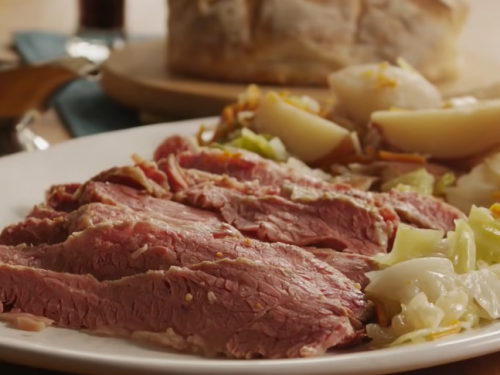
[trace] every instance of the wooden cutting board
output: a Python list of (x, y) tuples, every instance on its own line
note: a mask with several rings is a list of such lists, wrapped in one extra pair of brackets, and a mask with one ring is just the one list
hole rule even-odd
[[(178, 75), (167, 71), (165, 61), (167, 56), (165, 39), (128, 45), (123, 49), (113, 53), (103, 67), (102, 86), (106, 93), (118, 102), (140, 110), (161, 115), (166, 115), (172, 118), (191, 118), (218, 115), (223, 106), (234, 101), (237, 95), (245, 89), (246, 85), (206, 81)], [(450, 96), (456, 93), (466, 93), (476, 89), (480, 89), (500, 80), (500, 63), (499, 59), (476, 53), (464, 51), (464, 67), (462, 76), (457, 81), (443, 85), (439, 87), (445, 96)], [(263, 86), (267, 89), (285, 90), (311, 96), (320, 100), (330, 98), (331, 94), (328, 89), (304, 87), (270, 86)], [(500, 85), (493, 90), (500, 96)]]

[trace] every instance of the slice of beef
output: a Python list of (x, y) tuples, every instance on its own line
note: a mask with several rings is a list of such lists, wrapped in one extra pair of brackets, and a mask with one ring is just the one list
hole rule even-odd
[(182, 168), (175, 157), (171, 156), (159, 163), (159, 168), (163, 170), (169, 178), (170, 185), (175, 187), (173, 192), (181, 192), (189, 187), (208, 184), (235, 190), (245, 195), (254, 195), (258, 196), (269, 195), (278, 195), (293, 201), (302, 200), (306, 199), (311, 202), (316, 199), (322, 199), (326, 194), (345, 195), (353, 198), (357, 201), (362, 202), (368, 207), (376, 207), (386, 224), (389, 244), (390, 249), (400, 220), (395, 211), (390, 205), (382, 205), (373, 197), (372, 193), (362, 191), (351, 187), (345, 184), (335, 183), (333, 184), (318, 180), (313, 183), (304, 182), (296, 179), (297, 183), (289, 180), (282, 180), (280, 185), (271, 186), (262, 184), (259, 180), (246, 181), (246, 180), (240, 181), (233, 177), (225, 175), (219, 175), (202, 171), (196, 169)]
[[(4, 263), (8, 265), (18, 266), (22, 266), (40, 268), (40, 262), (35, 259), (24, 251), (28, 248), (25, 244), (15, 246), (7, 245), (0, 245), (0, 263)], [(1, 307), (0, 312), (1, 314)]]
[(290, 269), (306, 280), (313, 280), (327, 298), (338, 301), (339, 309), (349, 312), (354, 317), (363, 316), (365, 302), (362, 294), (349, 279), (336, 269), (316, 259), (302, 248), (281, 243), (270, 244), (234, 236), (232, 232), (226, 230), (227, 224), (223, 223), (212, 230), (200, 230), (201, 224), (187, 220), (183, 223), (181, 219), (177, 218), (171, 222), (156, 220), (126, 208), (95, 203), (83, 206), (77, 212), (68, 215), (68, 227), (71, 234), (63, 243), (21, 249), (7, 246), (0, 248), (0, 258), (3, 262), (17, 265), (21, 256), (23, 260), (23, 265), (63, 272), (79, 274), (90, 274), (101, 280), (117, 279), (150, 270), (165, 270), (173, 266), (191, 265), (206, 260), (210, 261), (222, 258), (234, 259), (242, 257)]
[(21, 244), (31, 245), (50, 244), (58, 243), (64, 241), (68, 236), (68, 232), (65, 227), (65, 222), (64, 217), (57, 217), (53, 219), (48, 218), (40, 219), (32, 217), (30, 217), (19, 223), (8, 226), (0, 233), (0, 245), (11, 245), (13, 246)]
[(47, 191), (45, 195), (45, 202), (47, 206), (57, 211), (66, 212), (72, 211), (76, 208), (76, 204), (74, 196), (75, 194), (82, 185), (78, 183), (69, 183), (71, 184), (55, 185), (51, 186)]
[(258, 180), (246, 181), (240, 181), (235, 178), (224, 174), (220, 175), (195, 169), (182, 168), (174, 155), (170, 155), (168, 158), (164, 158), (158, 163), (158, 167), (167, 175), (169, 183), (174, 193), (185, 190), (190, 187), (208, 183), (212, 184), (216, 186), (228, 188), (237, 191), (246, 195), (260, 194), (271, 195), (279, 195), (281, 192), (281, 186), (276, 186), (262, 185)]
[(89, 182), (107, 182), (130, 187), (143, 191), (155, 197), (169, 199), (171, 195), (166, 175), (162, 172), (156, 169), (154, 165), (138, 158), (139, 165), (131, 166), (114, 167), (102, 172), (91, 178)]
[(26, 217), (28, 218), (45, 219), (52, 219), (52, 220), (57, 218), (64, 217), (67, 213), (63, 211), (58, 211), (51, 207), (45, 204), (38, 204), (33, 207)]
[(163, 172), (158, 168), (157, 163), (153, 161), (149, 161), (142, 158), (136, 154), (132, 154), (132, 159), (137, 167), (141, 169), (146, 177), (148, 178), (150, 182), (154, 182), (168, 192), (171, 189), (168, 183), (168, 179), (164, 172)]
[[(279, 241), (303, 246), (317, 244), (332, 246), (341, 251), (354, 241), (359, 249), (354, 251), (370, 255), (380, 252), (385, 252), (392, 243), (399, 220), (396, 212), (389, 207), (379, 207), (371, 195), (344, 185), (323, 184), (321, 188), (305, 187), (288, 182), (278, 187), (261, 186), (257, 181), (242, 182), (231, 177), (211, 174), (192, 169), (182, 169), (172, 156), (158, 165), (169, 176), (170, 182), (176, 192), (175, 199), (202, 208), (217, 209), (226, 221), (244, 232), (266, 241)], [(359, 220), (364, 224), (352, 227), (349, 223)], [(358, 243), (368, 241), (368, 249)]]
[(262, 186), (280, 186), (286, 181), (294, 183), (301, 186), (319, 187), (325, 184), (323, 180), (293, 169), (289, 167), (261, 157), (257, 154), (242, 150), (236, 153), (214, 149), (203, 149), (198, 152), (185, 151), (177, 155), (178, 163), (184, 168), (195, 169), (216, 174), (224, 174), (235, 178), (240, 181), (259, 181)]
[(135, 155), (134, 156), (135, 165), (129, 166), (113, 167), (101, 172), (89, 179), (86, 183), (80, 184), (65, 184), (52, 186), (46, 193), (46, 205), (51, 208), (57, 211), (69, 212), (75, 210), (79, 205), (80, 196), (85, 189), (87, 184), (94, 182), (108, 182), (133, 188), (159, 198), (169, 199), (171, 195), (167, 177), (164, 172), (160, 171), (154, 163), (146, 161)]
[(306, 247), (305, 249), (313, 254), (316, 258), (325, 262), (339, 270), (351, 280), (359, 284), (363, 290), (368, 285), (369, 281), (365, 273), (380, 269), (377, 264), (371, 257), (358, 254), (339, 252), (332, 249), (324, 248)]
[[(167, 200), (155, 198), (134, 189), (121, 185), (90, 181), (83, 187), (78, 201), (75, 206), (80, 204), (80, 208), (64, 216), (53, 219), (38, 219), (29, 217), (23, 221), (5, 228), (0, 235), (0, 244), (9, 245), (18, 245), (24, 243), (30, 245), (53, 244), (64, 242), (71, 233), (80, 231), (90, 226), (98, 224), (104, 220), (112, 221), (135, 220), (158, 220), (183, 228), (211, 233), (214, 237), (231, 236), (244, 238), (236, 229), (221, 221), (216, 213), (196, 209)], [(134, 210), (137, 214), (128, 211), (110, 209), (97, 205), (90, 207), (84, 207), (87, 203), (98, 202), (123, 207)]]
[(393, 190), (387, 194), (376, 194), (376, 200), (382, 205), (389, 205), (394, 208), (401, 220), (401, 221), (419, 228), (441, 230), (445, 232), (451, 231), (455, 229), (455, 220), (460, 219), (466, 219), (466, 215), (456, 208), (437, 198), (410, 192), (401, 192)]
[(373, 255), (386, 252), (388, 244), (388, 235), (385, 221), (376, 207), (356, 198), (347, 195), (331, 193), (310, 199), (306, 198), (297, 198), (292, 201), (279, 196), (268, 196), (243, 195), (237, 191), (206, 184), (190, 188), (176, 195), (176, 199), (180, 199), (184, 202), (202, 208), (214, 209), (220, 212), (225, 221), (235, 227), (243, 233), (252, 235), (262, 240), (272, 242), (281, 242), (300, 246), (317, 245), (332, 247), (337, 250), (358, 253), (366, 255)]
[(190, 137), (177, 135), (173, 135), (165, 139), (155, 150), (153, 155), (153, 159), (157, 162), (172, 155), (177, 155), (183, 152), (191, 152), (196, 153), (198, 150), (198, 146), (196, 141)]
[[(244, 238), (236, 229), (225, 223), (221, 222), (218, 215), (207, 211), (199, 210), (174, 202), (152, 197), (134, 189), (125, 186), (91, 181), (85, 185), (80, 194), (79, 201), (74, 206), (82, 206), (89, 203), (97, 202), (129, 208), (142, 214), (133, 217), (144, 220), (153, 219), (199, 231), (207, 231), (216, 237), (229, 235)], [(94, 206), (91, 210), (84, 209), (74, 213), (65, 213), (66, 217), (57, 217), (53, 219), (40, 219), (28, 217), (25, 221), (6, 227), (0, 235), (0, 244), (11, 245), (16, 245), (24, 243), (30, 245), (53, 244), (64, 241), (72, 232), (82, 230), (91, 225), (97, 224), (98, 216), (102, 208)], [(109, 218), (107, 220), (121, 220), (120, 216)], [(76, 217), (79, 222), (85, 224), (79, 225), (74, 223)], [(107, 210), (106, 215), (112, 215), (113, 211)], [(131, 214), (127, 213), (125, 217), (129, 219)]]
[(321, 355), (329, 348), (346, 341), (353, 333), (347, 317), (331, 314), (331, 302), (327, 300), (306, 282), (288, 270), (244, 259), (201, 263), (188, 268), (173, 267), (168, 271), (151, 272), (112, 282), (100, 282), (89, 276), (66, 274), (17, 266), (0, 265), (0, 301), (5, 311), (14, 310), (50, 319), (58, 326), (76, 329), (99, 330), (104, 328), (109, 332), (129, 332), (137, 338), (155, 338), (164, 345), (186, 352), (200, 352), (207, 355), (223, 354), (231, 358), (269, 358), (308, 357)]
[(454, 228), (453, 221), (457, 218), (464, 217), (462, 213), (434, 197), (418, 195), (417, 194), (392, 192), (388, 194), (363, 192), (342, 184), (331, 184), (326, 182), (290, 169), (272, 161), (266, 160), (257, 155), (244, 151), (240, 153), (230, 153), (213, 149), (206, 149), (199, 152), (183, 152), (176, 156), (182, 168), (190, 168), (212, 173), (231, 176), (242, 182), (258, 180), (261, 185), (272, 185), (276, 187), (281, 187), (287, 183), (291, 183), (302, 188), (316, 189), (321, 192), (336, 191), (355, 196), (360, 199), (370, 196), (378, 202), (379, 208), (384, 210), (389, 217), (393, 215), (394, 209), (402, 220), (422, 228), (451, 230)]
[[(181, 228), (211, 233), (214, 237), (231, 236), (243, 238), (240, 232), (233, 227), (221, 221), (220, 216), (214, 213), (194, 208), (175, 202), (153, 197), (131, 188), (115, 184), (95, 182), (92, 181), (87, 183), (79, 198), (80, 205), (91, 203), (101, 203), (129, 208), (141, 214), (133, 219), (140, 218), (145, 220), (150, 219), (160, 220), (164, 222)], [(90, 210), (91, 214), (95, 214), (94, 210)]]

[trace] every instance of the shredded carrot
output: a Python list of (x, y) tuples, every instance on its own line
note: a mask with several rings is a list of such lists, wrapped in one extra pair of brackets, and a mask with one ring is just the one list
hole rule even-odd
[(223, 110), (222, 115), (221, 117), (223, 122), (229, 125), (231, 125), (234, 123), (235, 119), (235, 115), (234, 111), (233, 106), (226, 106)]
[(206, 129), (204, 125), (201, 125), (198, 130), (196, 137), (198, 145), (202, 146), (206, 144), (205, 143), (202, 136)]
[(375, 158), (377, 155), (377, 153), (374, 147), (372, 146), (366, 146), (364, 150), (366, 155), (368, 155), (370, 157)]
[(385, 327), (389, 326), (389, 321), (387, 316), (382, 305), (378, 302), (374, 301), (375, 306), (375, 310), (378, 322), (381, 327)]
[(223, 162), (229, 159), (230, 160), (235, 159), (239, 159), (244, 155), (240, 152), (232, 152), (227, 150), (223, 150), (223, 152), (216, 158), (221, 162)]
[(500, 218), (500, 204), (498, 203), (494, 203), (490, 208), (490, 212), (492, 213), (493, 217), (497, 218), (496, 219)]
[(425, 157), (420, 155), (414, 154), (399, 153), (384, 151), (379, 151), (378, 153), (378, 157), (382, 160), (390, 161), (411, 162), (421, 164), (426, 164), (427, 160)]

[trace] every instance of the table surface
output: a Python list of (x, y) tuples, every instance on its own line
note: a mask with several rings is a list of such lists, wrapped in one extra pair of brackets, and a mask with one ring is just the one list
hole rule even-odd
[[(17, 59), (16, 55), (9, 47), (11, 32), (16, 30), (33, 29), (70, 33), (74, 29), (76, 20), (76, 1), (60, 0), (0, 0), (0, 61), (13, 61)], [(484, 55), (497, 60), (500, 68), (500, 43), (497, 23), (500, 12), (500, 0), (470, 0), (472, 10), (467, 27), (460, 42), (469, 50), (479, 55)], [(166, 17), (165, 0), (127, 0), (127, 28), (131, 33), (157, 35), (165, 34), (165, 21)], [(500, 374), (500, 352), (490, 355), (442, 366), (412, 372), (404, 373), (406, 375), (435, 375), (439, 374), (488, 375)], [(58, 143), (70, 139), (70, 135), (54, 112), (50, 110), (40, 118), (34, 129), (52, 143)], [(26, 368), (16, 365), (0, 362), (0, 374), (16, 374), (22, 371), (26, 374), (54, 375), (54, 372)]]

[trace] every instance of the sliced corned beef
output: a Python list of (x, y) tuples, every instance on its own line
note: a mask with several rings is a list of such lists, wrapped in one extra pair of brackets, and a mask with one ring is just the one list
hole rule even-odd
[[(1, 247), (3, 261), (12, 265), (21, 256), (32, 262), (23, 264), (55, 271), (82, 274), (88, 273), (100, 279), (115, 279), (150, 270), (167, 269), (171, 266), (189, 265), (202, 261), (223, 258), (235, 259), (242, 257), (275, 265), (292, 270), (305, 279), (313, 280), (327, 298), (336, 300), (355, 317), (361, 316), (365, 304), (362, 293), (338, 270), (316, 259), (302, 248), (279, 243), (271, 244), (239, 237), (227, 228), (227, 224), (214, 221), (212, 229), (209, 222), (199, 223), (177, 217), (161, 221), (127, 208), (94, 203), (83, 206), (77, 211), (67, 216), (67, 226), (71, 234), (65, 242), (53, 245), (46, 245), (23, 249), (20, 255), (17, 248)], [(9, 262), (9, 257), (15, 260)]]
[(63, 241), (67, 238), (68, 233), (65, 227), (65, 222), (63, 217), (57, 217), (53, 219), (49, 218), (40, 219), (32, 217), (28, 217), (23, 221), (6, 227), (0, 234), (0, 245), (15, 245), (24, 244), (29, 245), (52, 244), (58, 243)]
[(190, 187), (209, 183), (217, 186), (235, 190), (246, 195), (263, 195), (281, 195), (282, 185), (271, 186), (269, 185), (262, 185), (258, 180), (246, 181), (240, 181), (225, 174), (220, 175), (195, 169), (182, 168), (175, 156), (171, 155), (167, 158), (161, 160), (158, 164), (158, 168), (162, 170), (166, 175), (174, 193), (185, 190)]
[[(223, 354), (232, 358), (270, 358), (319, 356), (330, 347), (351, 345), (364, 336), (361, 323), (370, 311), (361, 291), (368, 282), (365, 273), (376, 268), (376, 264), (364, 255), (337, 252), (332, 249), (370, 255), (390, 249), (395, 230), (400, 220), (418, 227), (451, 230), (455, 219), (464, 217), (459, 211), (432, 197), (394, 191), (386, 194), (360, 191), (343, 184), (328, 183), (309, 174), (244, 151), (233, 153), (208, 148), (200, 149), (187, 138), (176, 135), (164, 141), (154, 153), (155, 163), (133, 156), (135, 165), (111, 168), (95, 176), (85, 183), (54, 186), (47, 192), (45, 204), (35, 206), (24, 221), (7, 227), (0, 235), (0, 312), (8, 312), (12, 320), (43, 317), (63, 327), (127, 335), (160, 343), (178, 350), (212, 355)], [(173, 191), (176, 199), (194, 207), (171, 201)], [(294, 246), (320, 245), (328, 248)]]
[(465, 219), (466, 215), (458, 209), (443, 201), (432, 196), (428, 196), (410, 192), (401, 192), (394, 190), (386, 194), (379, 194), (375, 195), (375, 199), (379, 202), (380, 205), (393, 207), (402, 221), (419, 228), (441, 230), (447, 232), (455, 229), (455, 220), (460, 219)]
[(83, 189), (79, 198), (79, 204), (82, 205), (90, 203), (101, 203), (128, 208), (139, 213), (141, 218), (159, 220), (172, 225), (182, 228), (208, 232), (217, 237), (228, 235), (243, 238), (241, 234), (234, 228), (221, 221), (219, 215), (214, 213), (194, 208), (171, 201), (153, 197), (131, 188), (125, 186), (113, 184), (96, 182), (91, 181), (85, 185), (85, 189)]
[(78, 183), (70, 183), (72, 184), (55, 185), (51, 186), (47, 191), (45, 195), (45, 202), (47, 206), (57, 211), (66, 212), (73, 211), (76, 207), (75, 197), (74, 199), (75, 194), (82, 185)]
[(113, 167), (99, 173), (91, 178), (85, 184), (72, 184), (54, 185), (46, 192), (46, 205), (54, 210), (68, 212), (75, 210), (79, 205), (80, 196), (85, 189), (87, 184), (94, 182), (107, 182), (134, 188), (155, 197), (169, 199), (171, 195), (167, 177), (164, 172), (159, 170), (155, 163), (149, 162), (142, 159), (134, 155), (135, 165), (129, 166)]
[(377, 207), (372, 196), (361, 191), (354, 190), (342, 185), (336, 186), (325, 183), (322, 188), (304, 187), (286, 181), (279, 187), (262, 186), (256, 181), (242, 182), (231, 177), (211, 174), (192, 169), (182, 169), (172, 156), (158, 165), (165, 171), (176, 191), (175, 199), (188, 204), (220, 212), (224, 220), (241, 231), (265, 241), (278, 241), (302, 246), (309, 245), (320, 245), (333, 247), (338, 250), (345, 250), (370, 255), (386, 251), (395, 234), (399, 220), (395, 212), (388, 207)]
[[(199, 211), (187, 206), (168, 201), (150, 201), (141, 208), (133, 205), (137, 203), (130, 199), (124, 199), (112, 201), (106, 200), (104, 194), (98, 197), (94, 196), (94, 202), (104, 202), (101, 206), (93, 205), (89, 207), (83, 206), (78, 210), (68, 214), (65, 218), (58, 218), (54, 220), (28, 218), (23, 221), (5, 228), (0, 235), (0, 244), (16, 246), (22, 244), (30, 245), (55, 244), (65, 241), (71, 233), (80, 231), (90, 226), (99, 224), (103, 221), (116, 222), (127, 220), (151, 220), (162, 221), (168, 224), (199, 232), (206, 232), (215, 238), (229, 236), (244, 238), (240, 232), (226, 223), (219, 220), (217, 215), (207, 211)], [(114, 204), (124, 207), (129, 203), (132, 210), (115, 210), (108, 206)], [(134, 214), (134, 211), (144, 211)], [(154, 209), (151, 214), (147, 212)], [(100, 216), (104, 213), (105, 217)]]
[(288, 270), (244, 259), (230, 260), (225, 259), (214, 262), (205, 262), (188, 268), (173, 267), (165, 272), (159, 271), (142, 274), (112, 282), (100, 282), (91, 277), (40, 270), (18, 266), (0, 265), (0, 301), (4, 311), (14, 310), (51, 319), (56, 325), (75, 329), (100, 330), (122, 334), (127, 332), (138, 338), (153, 340), (180, 351), (199, 352), (209, 355), (223, 354), (231, 358), (259, 358), (308, 357), (321, 355), (329, 348), (346, 341), (353, 333), (347, 317), (332, 314), (332, 304), (306, 282)]
[(220, 212), (225, 221), (235, 227), (243, 233), (249, 234), (265, 241), (274, 242), (281, 242), (300, 246), (319, 245), (330, 247), (338, 250), (369, 255), (386, 252), (388, 244), (387, 226), (377, 207), (347, 195), (332, 192), (312, 199), (304, 198), (297, 198), (292, 201), (276, 195), (257, 196), (253, 195), (245, 195), (233, 190), (207, 184), (189, 188), (175, 197), (182, 201), (197, 207), (214, 209)]
[(158, 170), (155, 164), (144, 160), (134, 155), (135, 165), (131, 166), (114, 167), (104, 171), (91, 178), (89, 182), (106, 182), (113, 183), (134, 188), (138, 190), (142, 190), (155, 197), (168, 199), (171, 195), (167, 177), (164, 172)]
[[(253, 181), (257, 180), (262, 186), (272, 185), (276, 188), (281, 189), (280, 195), (286, 196), (282, 188), (288, 184), (307, 190), (307, 194), (320, 194), (333, 191), (369, 201), (375, 203), (381, 211), (381, 215), (386, 218), (388, 226), (398, 224), (393, 219), (395, 211), (401, 220), (422, 228), (449, 230), (454, 229), (454, 219), (465, 217), (459, 210), (435, 197), (395, 191), (388, 193), (378, 193), (366, 192), (351, 188), (343, 184), (333, 184), (299, 173), (272, 161), (266, 160), (255, 154), (244, 152), (240, 154), (223, 152), (219, 150), (207, 149), (197, 153), (187, 152), (176, 155), (180, 166), (187, 169), (195, 169), (233, 177), (241, 182)], [(172, 168), (172, 164), (161, 164), (161, 168)], [(387, 230), (394, 233), (395, 227)], [(188, 173), (190, 178), (193, 173)]]
[[(168, 179), (164, 172), (158, 169), (156, 162), (146, 160), (135, 154), (132, 157), (136, 167), (140, 168), (144, 174), (147, 179), (148, 183), (153, 183), (160, 187), (164, 189), (163, 195), (165, 192), (171, 190), (168, 183)], [(149, 191), (146, 186), (146, 191)], [(157, 196), (161, 196), (158, 193)]]
[(322, 186), (324, 181), (275, 162), (270, 160), (265, 159), (256, 154), (242, 150), (239, 152), (230, 152), (217, 149), (203, 149), (197, 152), (188, 151), (178, 154), (177, 158), (180, 164), (184, 168), (188, 168), (195, 169), (216, 174), (225, 174), (235, 178), (240, 181), (250, 181), (257, 180), (263, 185), (280, 186), (286, 181), (295, 183), (302, 186)]
[(322, 248), (306, 247), (305, 249), (313, 254), (317, 258), (329, 264), (343, 273), (350, 279), (359, 284), (363, 289), (368, 285), (369, 281), (365, 273), (379, 269), (378, 265), (372, 258), (363, 255), (341, 252), (326, 248)]
[(63, 211), (58, 211), (48, 205), (44, 203), (41, 204), (35, 205), (29, 213), (28, 212), (27, 218), (46, 219), (55, 219), (59, 217), (64, 217), (67, 213)]
[[(199, 231), (207, 231), (215, 237), (229, 235), (244, 238), (236, 229), (225, 223), (221, 222), (218, 215), (207, 211), (199, 210), (167, 200), (155, 198), (142, 192), (126, 186), (108, 183), (89, 181), (80, 190), (78, 200), (74, 204), (75, 208), (89, 203), (96, 202), (128, 208), (139, 213), (132, 217), (132, 213), (127, 211), (120, 217), (121, 211), (115, 211), (102, 206), (93, 206), (89, 209), (84, 207), (60, 217), (52, 219), (40, 219), (29, 217), (23, 221), (5, 228), (0, 235), (0, 244), (11, 245), (16, 245), (24, 243), (30, 245), (51, 244), (62, 242), (73, 232), (82, 230), (99, 222), (100, 215), (104, 212), (107, 220), (118, 221), (123, 219), (138, 218), (145, 220), (152, 219), (163, 221), (170, 224), (185, 228), (189, 226), (193, 229)], [(75, 224), (76, 221), (84, 224)]]
[(189, 137), (185, 136), (178, 135), (174, 135), (168, 137), (162, 141), (161, 145), (158, 145), (153, 154), (153, 159), (157, 162), (172, 155), (177, 155), (181, 153), (186, 151), (191, 152), (197, 152), (198, 148), (195, 140)]

